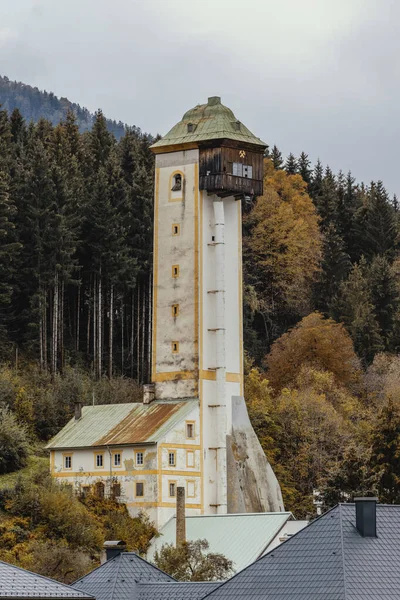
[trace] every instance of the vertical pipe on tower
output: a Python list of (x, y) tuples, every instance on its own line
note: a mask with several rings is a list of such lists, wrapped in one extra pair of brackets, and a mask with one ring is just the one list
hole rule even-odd
[(222, 514), (227, 512), (227, 484), (226, 461), (226, 429), (227, 425), (226, 406), (226, 391), (225, 387), (226, 375), (225, 319), (225, 227), (224, 204), (221, 198), (215, 197), (213, 203), (215, 226), (214, 232), (215, 238), (216, 306), (216, 382), (217, 451), (217, 505), (217, 513)]

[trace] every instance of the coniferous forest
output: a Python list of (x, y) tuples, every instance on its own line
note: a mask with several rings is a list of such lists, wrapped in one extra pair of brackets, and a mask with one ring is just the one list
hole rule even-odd
[[(277, 147), (271, 145), (265, 156), (264, 196), (243, 201), (244, 319), (246, 398), (252, 423), (281, 483), (286, 507), (299, 517), (315, 514), (315, 500), (325, 508), (354, 496), (372, 492), (386, 502), (400, 502), (400, 295), (399, 214), (397, 198), (389, 196), (382, 182), (359, 183), (351, 173), (335, 173), (319, 161), (313, 166), (305, 152), (284, 158)], [(125, 402), (140, 399), (140, 385), (149, 381), (151, 348), (152, 238), (154, 160), (149, 148), (154, 139), (136, 127), (126, 129), (118, 141), (110, 131), (101, 110), (95, 114), (92, 129), (82, 132), (72, 110), (56, 125), (45, 119), (27, 123), (17, 108), (10, 112), (0, 108), (0, 475), (19, 470), (41, 455), (42, 443), (57, 432), (70, 417), (74, 402)], [(0, 486), (0, 509), (6, 512), (7, 524), (0, 527), (1, 557), (22, 565), (31, 565), (38, 542), (49, 544), (47, 552), (83, 552), (80, 575), (101, 546), (102, 531), (119, 539), (135, 535), (111, 529), (110, 521), (97, 525), (89, 542), (69, 537), (69, 523), (55, 527), (44, 508), (42, 517), (29, 513), (30, 491), (34, 488), (44, 506), (51, 496), (56, 506), (66, 501), (48, 480), (42, 491), (36, 474), (30, 480)], [(145, 548), (152, 530), (149, 524), (140, 520), (134, 525), (141, 530), (141, 549)], [(20, 528), (20, 539), (9, 538), (10, 523)], [(81, 519), (88, 519), (97, 510), (95, 504), (86, 507)], [(49, 573), (45, 564), (41, 572), (63, 578), (62, 573)], [(123, 515), (120, 527), (132, 527)]]

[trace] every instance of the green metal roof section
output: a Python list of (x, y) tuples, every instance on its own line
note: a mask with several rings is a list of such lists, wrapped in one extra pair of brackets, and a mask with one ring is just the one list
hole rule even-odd
[[(237, 573), (260, 557), (288, 520), (293, 518), (291, 512), (280, 512), (278, 513), (258, 513), (190, 516), (186, 516), (186, 539), (191, 540), (206, 539), (209, 544), (209, 552), (216, 553), (221, 553), (234, 562), (233, 568)], [(161, 546), (166, 543), (176, 545), (176, 518), (172, 517), (160, 530), (160, 537), (153, 539), (146, 558), (151, 561), (156, 550), (160, 550)]]
[(198, 399), (189, 399), (180, 401), (157, 401), (149, 404), (135, 403), (129, 403), (106, 405), (83, 406), (81, 418), (77, 420), (73, 417), (65, 426), (47, 445), (46, 449), (66, 449), (92, 447), (127, 445), (145, 443), (155, 443), (166, 435), (168, 431), (174, 427), (186, 417), (198, 404)]
[[(265, 148), (267, 144), (250, 132), (244, 124), (237, 120), (233, 112), (227, 107), (222, 104), (220, 97), (210, 97), (207, 104), (198, 105), (185, 113), (181, 121), (174, 126), (163, 138), (150, 147), (156, 151), (161, 148), (167, 146), (172, 146), (184, 144), (193, 144), (210, 140), (227, 139), (251, 144)], [(187, 127), (192, 124), (192, 128)]]

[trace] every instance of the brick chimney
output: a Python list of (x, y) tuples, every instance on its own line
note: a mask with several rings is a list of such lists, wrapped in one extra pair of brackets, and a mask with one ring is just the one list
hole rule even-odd
[(82, 402), (76, 402), (74, 406), (74, 413), (75, 419), (76, 421), (80, 419), (82, 416)]
[(186, 542), (186, 532), (185, 509), (185, 487), (177, 487), (176, 517), (176, 546), (181, 545)]
[(101, 558), (101, 564), (103, 564), (107, 561), (114, 558), (126, 550), (126, 542), (119, 540), (115, 541), (106, 541), (103, 546), (103, 550)]
[(143, 387), (143, 404), (150, 404), (155, 398), (155, 385), (153, 384), (144, 384)]
[(362, 537), (377, 537), (376, 524), (376, 506), (379, 498), (374, 497), (360, 497), (354, 499), (356, 511), (356, 528)]

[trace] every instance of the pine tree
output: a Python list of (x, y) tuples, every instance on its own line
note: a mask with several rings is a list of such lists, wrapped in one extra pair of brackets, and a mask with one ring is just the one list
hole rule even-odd
[(315, 203), (315, 199), (319, 194), (321, 189), (324, 176), (324, 171), (323, 166), (319, 159), (318, 160), (313, 170), (311, 179), (311, 183), (309, 187), (310, 194)]
[(306, 183), (310, 186), (312, 178), (312, 171), (310, 167), (311, 163), (308, 156), (305, 152), (301, 152), (300, 156), (298, 160), (298, 172)]
[(321, 266), (321, 272), (315, 289), (316, 301), (316, 305), (318, 309), (328, 312), (333, 300), (337, 296), (342, 281), (346, 279), (351, 268), (350, 258), (346, 252), (344, 243), (341, 237), (337, 232), (333, 223), (331, 223), (324, 229), (323, 236), (323, 258)]
[(377, 255), (385, 255), (392, 259), (398, 246), (398, 227), (395, 210), (389, 201), (388, 195), (381, 181), (376, 182), (372, 182), (370, 186), (366, 191), (366, 196), (364, 204), (358, 211), (355, 218), (355, 225), (358, 245), (360, 253), (370, 259)]
[(367, 271), (367, 278), (371, 294), (371, 300), (374, 307), (374, 314), (379, 325), (385, 348), (385, 350), (394, 350), (393, 345), (394, 341), (393, 334), (396, 317), (400, 304), (399, 292), (395, 274), (387, 258), (379, 255), (372, 262)]
[(371, 462), (378, 476), (378, 491), (380, 502), (391, 504), (400, 502), (400, 414), (398, 406), (391, 398), (382, 410), (372, 435), (372, 451)]
[(368, 281), (365, 274), (366, 270), (366, 264), (363, 259), (359, 265), (354, 265), (347, 281), (342, 283), (337, 307), (340, 320), (343, 321), (353, 340), (354, 346), (359, 356), (368, 364), (372, 361), (376, 353), (382, 350), (384, 346), (378, 322), (375, 316)]
[(283, 164), (282, 154), (279, 150), (276, 145), (274, 145), (271, 152), (270, 157), (272, 161), (273, 165), (275, 169), (281, 169)]
[(287, 157), (284, 168), (289, 175), (293, 175), (297, 173), (298, 171), (298, 163), (296, 158), (291, 152)]

